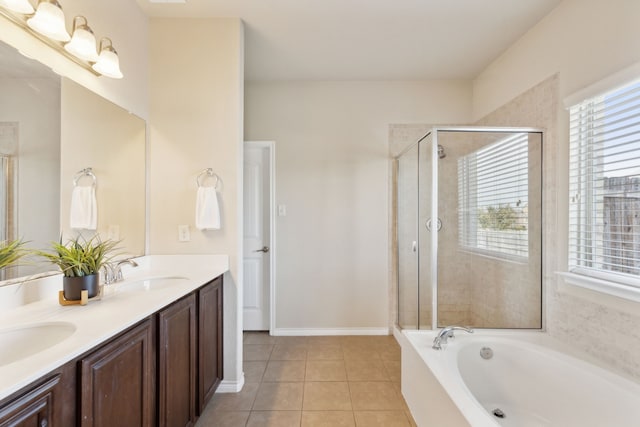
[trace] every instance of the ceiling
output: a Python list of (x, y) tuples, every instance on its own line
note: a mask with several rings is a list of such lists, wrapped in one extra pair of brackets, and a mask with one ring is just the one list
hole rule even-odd
[(175, 4), (136, 0), (147, 15), (162, 17), (239, 17), (245, 22), (245, 76), (247, 80), (411, 80), (434, 79), (470, 79), (475, 77), (494, 59), (559, 4), (561, 0), (188, 0), (184, 3)]

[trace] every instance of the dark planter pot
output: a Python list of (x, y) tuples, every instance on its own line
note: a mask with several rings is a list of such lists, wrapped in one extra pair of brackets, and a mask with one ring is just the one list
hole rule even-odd
[(63, 291), (65, 299), (70, 301), (81, 300), (81, 290), (88, 290), (88, 297), (91, 298), (97, 296), (99, 292), (99, 274), (93, 274), (91, 275), (76, 277), (63, 277)]

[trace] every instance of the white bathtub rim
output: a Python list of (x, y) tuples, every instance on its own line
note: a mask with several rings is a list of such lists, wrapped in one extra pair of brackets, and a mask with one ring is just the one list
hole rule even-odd
[(566, 363), (577, 365), (581, 368), (588, 370), (627, 392), (636, 394), (640, 393), (640, 385), (632, 379), (612, 371), (597, 360), (593, 360), (590, 356), (579, 353), (574, 349), (559, 341), (543, 331), (517, 330), (496, 330), (484, 329), (475, 331), (474, 335), (456, 334), (456, 338), (440, 350), (432, 350), (431, 345), (437, 331), (425, 330), (404, 330), (403, 333), (432, 372), (450, 398), (458, 407), (461, 413), (472, 426), (498, 427), (502, 425), (494, 420), (465, 384), (457, 365), (458, 361), (457, 352), (468, 344), (479, 340), (485, 337), (490, 339), (494, 342), (501, 342), (526, 348), (529, 350), (544, 353), (546, 357), (556, 358)]

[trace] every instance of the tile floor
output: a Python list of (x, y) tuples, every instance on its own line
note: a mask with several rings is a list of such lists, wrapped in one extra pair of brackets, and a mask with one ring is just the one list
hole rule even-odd
[(236, 427), (240, 426), (263, 427), (349, 427), (410, 427), (415, 425), (400, 392), (400, 347), (392, 336), (284, 337), (271, 337), (267, 333), (247, 332), (244, 336), (244, 362), (245, 386), (240, 393), (216, 393), (195, 427)]

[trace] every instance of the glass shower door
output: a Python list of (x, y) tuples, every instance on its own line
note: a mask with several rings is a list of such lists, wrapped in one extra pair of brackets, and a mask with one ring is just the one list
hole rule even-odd
[(397, 320), (399, 328), (414, 329), (418, 327), (418, 312), (419, 308), (418, 299), (418, 238), (417, 233), (418, 211), (418, 201), (416, 197), (418, 190), (418, 145), (416, 145), (397, 160), (397, 219), (398, 295), (398, 316)]

